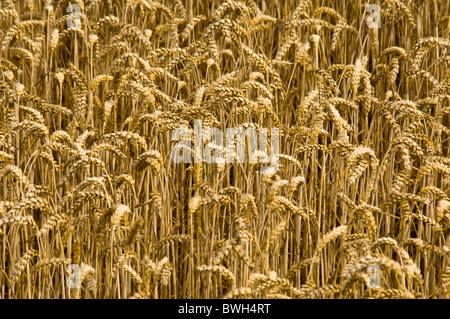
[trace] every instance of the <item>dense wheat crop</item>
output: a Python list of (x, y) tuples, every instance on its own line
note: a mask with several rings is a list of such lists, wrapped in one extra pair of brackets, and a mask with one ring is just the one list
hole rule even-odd
[[(0, 14), (0, 299), (13, 298), (448, 298), (450, 294), (450, 3), (445, 0), (387, 0), (383, 1), (329, 0), (158, 0), (2, 0)], [(190, 133), (201, 119), (204, 136), (207, 128), (252, 128), (257, 131), (280, 132), (278, 153), (259, 151), (260, 158), (279, 158), (276, 172), (262, 174), (262, 162), (241, 161), (209, 163), (205, 160), (177, 163), (170, 154), (179, 141), (173, 136), (178, 128)], [(187, 158), (197, 156), (193, 147), (185, 150)], [(365, 11), (373, 3), (379, 10)]]

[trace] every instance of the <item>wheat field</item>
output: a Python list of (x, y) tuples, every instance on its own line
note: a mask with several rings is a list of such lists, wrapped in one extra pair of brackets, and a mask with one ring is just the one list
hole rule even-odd
[[(441, 0), (387, 0), (383, 1), (329, 0), (69, 0), (1, 0), (0, 13), (0, 298), (114, 299), (317, 298), (343, 299), (364, 298), (450, 298), (450, 2)], [(279, 129), (279, 154), (269, 154), (280, 159), (276, 172), (262, 174), (260, 162), (174, 162), (171, 156), (176, 141), (172, 134), (177, 128), (192, 133), (197, 120), (206, 128)], [(191, 148), (184, 153), (190, 158), (195, 151)]]

